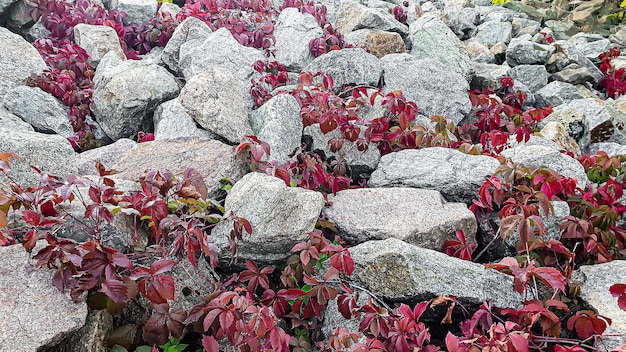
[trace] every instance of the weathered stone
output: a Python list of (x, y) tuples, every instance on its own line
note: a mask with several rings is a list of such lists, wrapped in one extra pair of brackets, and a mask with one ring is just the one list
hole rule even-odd
[(107, 65), (102, 73), (99, 81), (93, 93), (92, 111), (95, 115), (98, 122), (107, 135), (114, 140), (135, 136), (139, 130), (143, 119), (147, 117), (161, 102), (169, 100), (177, 96), (180, 89), (175, 77), (164, 68), (155, 64), (150, 65), (139, 61), (127, 60), (115, 65)]
[(10, 151), (25, 159), (20, 161), (13, 159), (10, 160), (11, 170), (11, 175), (17, 183), (23, 186), (33, 186), (38, 184), (38, 174), (28, 166), (33, 165), (46, 173), (62, 176), (76, 172), (75, 152), (67, 139), (58, 135), (49, 135), (36, 132), (12, 130), (5, 129), (0, 127), (0, 151)]
[[(613, 120), (611, 115), (606, 106), (605, 102), (599, 99), (591, 98), (584, 99), (578, 99), (566, 102), (566, 103), (556, 107), (553, 111), (558, 112), (572, 109), (580, 112), (583, 114), (585, 124), (590, 135), (590, 143), (593, 143), (606, 141), (613, 135), (614, 131)], [(586, 144), (581, 146), (581, 148), (585, 148)]]
[(536, 92), (548, 84), (548, 79), (550, 75), (547, 71), (544, 65), (519, 65), (514, 67), (513, 67), (507, 71), (507, 75), (525, 84), (529, 88), (532, 93)]
[(152, 17), (157, 13), (158, 4), (157, 0), (109, 0), (109, 8), (118, 10), (118, 11), (127, 13), (127, 17), (124, 21), (124, 24), (130, 24), (132, 23), (141, 24), (149, 22)]
[(200, 19), (193, 17), (188, 17), (176, 27), (170, 39), (163, 50), (162, 57), (163, 62), (172, 70), (178, 73), (182, 73), (182, 69), (179, 65), (179, 58), (181, 46), (188, 41), (198, 41), (195, 43), (202, 43), (212, 32), (209, 26)]
[(571, 100), (578, 99), (582, 99), (583, 97), (578, 91), (575, 86), (569, 83), (558, 81), (554, 81), (535, 92), (536, 101), (537, 107), (543, 107), (551, 105), (554, 106), (563, 104)]
[(12, 4), (18, 1), (19, 0), (1, 0), (0, 3), (0, 14), (1, 14), (7, 11)]
[(183, 108), (202, 128), (223, 138), (233, 144), (239, 143), (244, 136), (252, 134), (244, 104), (240, 84), (230, 71), (221, 67), (215, 67), (190, 78), (182, 89), (178, 98)]
[(250, 94), (250, 89), (251, 79), (259, 74), (252, 67), (255, 62), (259, 60), (264, 61), (266, 57), (261, 50), (241, 45), (233, 37), (229, 30), (225, 28), (221, 28), (202, 39), (204, 30), (198, 35), (199, 39), (193, 40), (188, 40), (180, 46), (179, 57), (179, 66), (185, 79), (188, 81), (194, 76), (208, 70), (218, 67), (229, 70), (238, 81), (240, 86), (246, 108), (252, 108), (254, 104), (254, 100)]
[(602, 142), (600, 143), (596, 143), (590, 144), (588, 148), (588, 152), (592, 154), (596, 154), (597, 152), (602, 151), (606, 153), (610, 156), (615, 156), (622, 155), (626, 154), (626, 145), (624, 145), (612, 142)]
[(610, 335), (614, 334), (617, 336), (605, 336), (598, 340), (596, 347), (600, 350), (605, 351), (610, 351), (619, 346), (626, 344), (626, 312), (618, 307), (617, 299), (611, 295), (609, 289), (613, 284), (620, 283), (625, 284), (624, 275), (626, 271), (626, 261), (622, 260), (615, 260), (607, 263), (592, 265), (583, 265), (571, 275), (570, 285), (580, 286), (580, 297), (583, 302), (600, 315), (610, 318), (612, 321), (611, 325), (604, 331), (604, 335)]
[(354, 31), (347, 34), (344, 39), (349, 43), (356, 45), (365, 47), (370, 53), (378, 58), (381, 58), (388, 54), (401, 53), (406, 53), (406, 46), (400, 34), (393, 32), (365, 29)]
[(272, 98), (264, 104), (258, 109), (249, 114), (249, 119), (252, 130), (257, 137), (263, 141), (269, 143), (271, 150), (271, 154), (269, 159), (281, 162), (285, 162), (289, 160), (289, 155), (295, 148), (300, 147), (303, 127), (302, 118), (300, 114), (300, 106), (295, 98), (288, 94), (281, 94)]
[(344, 35), (352, 31), (363, 29), (373, 29), (394, 32), (398, 33), (403, 36), (408, 35), (408, 27), (395, 19), (393, 15), (383, 9), (375, 8), (369, 8), (356, 1), (350, 0), (343, 0), (337, 12), (337, 18), (334, 26), (336, 30)]
[(122, 60), (126, 59), (125, 55), (120, 44), (120, 40), (115, 31), (112, 27), (103, 25), (92, 25), (81, 23), (74, 26), (74, 41), (80, 46), (89, 54), (89, 63), (96, 67), (103, 56), (110, 51), (111, 51), (118, 55)]
[(488, 21), (478, 26), (476, 35), (471, 39), (482, 43), (490, 47), (494, 46), (497, 43), (508, 43), (511, 39), (512, 26), (510, 22)]
[(455, 230), (464, 230), (469, 243), (475, 243), (476, 221), (474, 214), (462, 203), (447, 203), (438, 191), (412, 188), (368, 188), (366, 189), (351, 189), (340, 191), (334, 196), (329, 196), (329, 202), (333, 204), (326, 207), (323, 213), (337, 228), (341, 237), (351, 244), (357, 244), (372, 240), (380, 240), (390, 238), (396, 238), (419, 247), (435, 250), (441, 250), (445, 241), (455, 239)]
[(491, 87), (496, 88), (501, 86), (500, 78), (510, 75), (508, 73), (509, 68), (505, 65), (501, 65), (485, 63), (475, 63), (475, 73), (472, 79), (470, 86), (471, 89), (477, 89), (482, 90)]
[(33, 126), (36, 131), (43, 133), (55, 133), (67, 138), (74, 135), (74, 131), (70, 121), (69, 113), (65, 109), (62, 103), (53, 96), (39, 88), (26, 86), (18, 86), (5, 95), (3, 103), (5, 108), (11, 113), (19, 117)]
[(577, 64), (580, 67), (587, 69), (587, 74), (591, 79), (592, 84), (597, 85), (603, 77), (602, 72), (571, 43), (564, 40), (558, 40), (552, 44), (552, 47), (556, 49), (555, 54), (555, 58), (551, 59), (551, 63), (548, 68), (552, 72), (561, 70), (573, 63)]
[[(240, 260), (251, 259), (261, 263), (275, 263), (283, 261), (290, 255), (290, 251), (295, 244), (306, 239), (308, 232), (312, 231), (324, 204), (324, 199), (321, 193), (300, 188), (292, 188), (285, 185), (284, 181), (278, 178), (259, 173), (249, 173), (236, 183), (230, 191), (225, 201), (225, 215), (232, 211), (236, 216), (245, 218), (251, 223), (253, 233), (251, 237), (244, 234), (244, 241), (238, 245), (238, 256)], [(212, 231), (212, 237), (219, 252), (220, 262), (230, 261), (230, 250), (227, 237), (233, 227), (232, 222), (226, 221), (218, 224)]]
[(76, 155), (76, 162), (78, 173), (81, 175), (99, 175), (96, 164), (99, 161), (108, 169), (112, 168), (122, 157), (137, 145), (135, 141), (123, 138), (111, 144), (98, 148), (85, 151)]
[(418, 247), (397, 239), (392, 238), (379, 241), (369, 241), (350, 248), (350, 253), (355, 263), (355, 270), (349, 279), (361, 285), (381, 299), (406, 301), (411, 300), (423, 301), (439, 296), (454, 296), (461, 301), (471, 304), (480, 304), (485, 300), (493, 302), (494, 306), (520, 308), (523, 298), (513, 290), (513, 277), (485, 268), (481, 265), (448, 256), (446, 254)]
[(565, 82), (576, 85), (577, 84), (583, 84), (588, 81), (593, 81), (594, 79), (592, 72), (588, 68), (584, 67), (580, 67), (578, 64), (572, 63), (561, 70), (552, 74), (553, 79)]
[(496, 159), (486, 156), (478, 156), (466, 154), (454, 149), (435, 147), (429, 148), (404, 150), (384, 155), (381, 159), (377, 169), (373, 172), (369, 183), (370, 187), (410, 187), (437, 190), (442, 193), (448, 201), (469, 203), (478, 197), (478, 191), (487, 177), (493, 174), (500, 164)]
[(0, 27), (0, 66), (0, 97), (4, 97), (6, 93), (18, 86), (22, 85), (26, 85), (27, 79), (32, 73), (41, 74), (47, 67), (42, 58), (34, 47), (20, 36), (11, 32), (4, 27)]
[(384, 75), (384, 88), (388, 91), (400, 89), (408, 101), (414, 101), (418, 106), (420, 113), (428, 117), (435, 115), (441, 115), (452, 120), (456, 123), (460, 122), (471, 110), (471, 104), (467, 92), (469, 86), (466, 80), (459, 74), (437, 61), (430, 59), (418, 59), (408, 54), (390, 54), (381, 59)]
[(571, 108), (566, 109), (564, 108), (559, 108), (558, 110), (553, 112), (538, 123), (538, 128), (543, 128), (548, 124), (552, 122), (558, 123), (564, 126), (570, 137), (574, 139), (580, 148), (584, 149), (590, 142), (590, 136), (588, 127), (584, 120), (584, 114), (579, 110)]
[(481, 43), (474, 41), (468, 40), (463, 43), (467, 49), (470, 58), (473, 62), (484, 63), (495, 63), (496, 59), (494, 54), (491, 52), (487, 46)]
[(4, 106), (0, 105), (0, 126), (5, 129), (12, 130), (30, 131), (34, 131), (33, 126), (23, 120), (19, 117), (8, 111)]
[(545, 124), (540, 133), (543, 137), (548, 139), (556, 143), (559, 149), (565, 150), (570, 152), (577, 158), (581, 156), (581, 150), (579, 146), (573, 138), (569, 134), (568, 129), (562, 124), (556, 121), (552, 121)]
[(323, 35), (323, 31), (313, 16), (307, 13), (302, 13), (296, 8), (286, 8), (279, 15), (274, 32), (276, 40), (274, 47), (276, 49), (275, 56), (276, 60), (287, 67), (288, 71), (299, 72), (314, 59), (309, 47), (310, 41)]
[(147, 170), (168, 170), (175, 174), (182, 174), (188, 166), (196, 169), (204, 179), (209, 189), (209, 196), (213, 196), (221, 189), (220, 180), (225, 177), (235, 181), (242, 177), (245, 173), (245, 163), (242, 157), (236, 156), (232, 147), (215, 140), (208, 140), (193, 138), (182, 138), (174, 140), (166, 140), (140, 143), (122, 158), (113, 168), (120, 172), (116, 177), (136, 181)]
[(155, 140), (172, 139), (190, 137), (194, 137), (208, 139), (213, 139), (217, 137), (216, 135), (203, 129), (199, 128), (196, 122), (190, 115), (186, 113), (179, 99), (173, 99), (159, 105), (156, 109), (153, 116)]
[(548, 60), (555, 50), (554, 46), (540, 44), (526, 40), (515, 38), (513, 38), (508, 45), (506, 52), (506, 61), (511, 66), (515, 66), (525, 64), (538, 64), (542, 65), (548, 62)]
[(467, 50), (449, 27), (445, 25), (442, 21), (432, 15), (425, 15), (409, 25), (410, 37), (412, 42), (411, 55), (421, 59), (431, 59), (439, 61), (444, 65), (446, 69), (458, 73), (468, 81), (470, 80), (473, 72), (473, 64), (468, 54)]
[[(37, 270), (36, 261), (30, 259), (28, 254), (20, 244), (0, 248), (0, 312), (3, 318), (0, 322), (0, 351), (25, 352), (30, 352), (55, 346), (70, 334), (84, 326), (88, 313), (86, 303), (74, 303), (68, 295), (61, 292), (51, 283), (55, 271), (45, 268)], [(46, 241), (40, 241), (33, 252), (38, 252), (46, 245)]]
[(348, 84), (355, 85), (364, 85), (377, 86), (382, 72), (380, 60), (376, 57), (360, 48), (347, 48), (349, 49), (335, 50), (331, 51), (318, 57), (305, 67), (304, 71), (314, 73), (320, 71), (333, 76), (334, 86), (338, 88)]
[(505, 157), (509, 158), (515, 163), (519, 163), (525, 166), (547, 167), (557, 172), (564, 177), (572, 177), (577, 180), (578, 186), (584, 189), (588, 181), (584, 168), (577, 160), (548, 147), (536, 145), (520, 145), (513, 148), (507, 149), (502, 152)]
[(113, 317), (105, 310), (91, 310), (87, 316), (85, 325), (58, 345), (54, 347), (54, 352), (109, 352), (110, 350), (107, 339), (108, 334), (113, 328)]

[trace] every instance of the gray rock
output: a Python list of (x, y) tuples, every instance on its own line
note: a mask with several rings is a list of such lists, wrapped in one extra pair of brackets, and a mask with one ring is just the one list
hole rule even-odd
[(578, 99), (582, 99), (583, 97), (578, 91), (574, 85), (560, 81), (554, 81), (547, 84), (547, 85), (535, 92), (536, 102), (536, 107), (543, 107), (551, 105), (554, 106), (563, 104), (571, 100)]
[(409, 28), (412, 45), (410, 54), (420, 59), (433, 59), (442, 63), (447, 70), (458, 73), (468, 81), (470, 80), (474, 70), (473, 64), (465, 47), (448, 26), (436, 17), (432, 15), (424, 15), (411, 24)]
[(58, 135), (51, 135), (34, 132), (25, 131), (11, 130), (0, 128), (0, 151), (10, 151), (25, 159), (18, 161), (12, 158), (10, 162), (12, 170), (11, 175), (17, 182), (23, 186), (33, 186), (40, 183), (38, 181), (38, 175), (28, 165), (34, 165), (44, 172), (51, 174), (62, 176), (76, 172), (75, 152), (67, 139)]
[(235, 181), (242, 177), (245, 173), (245, 162), (244, 158), (235, 154), (232, 147), (215, 140), (207, 140), (195, 138), (182, 138), (174, 140), (165, 140), (140, 143), (121, 158), (119, 162), (112, 167), (120, 172), (115, 177), (136, 181), (147, 170), (168, 170), (175, 174), (182, 174), (188, 166), (196, 169), (204, 179), (209, 190), (209, 196), (212, 197), (218, 193), (221, 188), (220, 180), (225, 177)]
[(43, 23), (40, 18), (33, 26), (24, 31), (25, 38), (26, 37), (29, 42), (33, 42), (38, 39), (43, 39), (48, 38), (51, 34), (51, 32), (46, 28), (45, 27)]
[(345, 35), (350, 32), (361, 29), (373, 29), (394, 32), (398, 33), (404, 37), (408, 34), (408, 30), (407, 26), (396, 20), (394, 16), (385, 10), (378, 8), (369, 8), (356, 1), (350, 0), (342, 0), (339, 8), (337, 11), (337, 17), (334, 28), (339, 32)]
[(513, 277), (485, 268), (482, 265), (458, 259), (439, 252), (417, 247), (397, 239), (391, 238), (379, 241), (369, 241), (350, 248), (350, 253), (355, 263), (355, 271), (349, 280), (360, 284), (381, 299), (394, 300), (427, 300), (439, 296), (454, 296), (464, 302), (471, 304), (480, 304), (485, 300), (493, 302), (494, 306), (520, 308), (523, 298), (513, 290)]
[(351, 49), (334, 50), (315, 58), (311, 63), (304, 68), (304, 71), (315, 73), (319, 71), (329, 74), (333, 77), (334, 85), (338, 90), (345, 85), (364, 85), (377, 86), (382, 72), (380, 60), (376, 57), (360, 48), (349, 48)]
[(276, 40), (274, 47), (276, 49), (275, 56), (276, 60), (287, 67), (288, 71), (299, 72), (314, 59), (309, 48), (310, 41), (323, 35), (323, 31), (313, 16), (307, 13), (302, 13), (296, 8), (286, 8), (279, 15), (274, 32)]
[(509, 67), (505, 65), (501, 65), (486, 63), (475, 63), (475, 73), (473, 77), (470, 85), (471, 89), (478, 89), (482, 90), (489, 87), (496, 88), (501, 87), (500, 79), (505, 76), (509, 76)]
[(599, 39), (599, 40), (588, 42), (589, 43), (576, 44), (575, 48), (580, 52), (588, 59), (592, 61), (598, 60), (598, 56), (602, 53), (607, 51), (611, 49), (611, 44), (610, 40), (606, 39)]
[(6, 27), (11, 28), (19, 32), (31, 26), (35, 23), (30, 13), (32, 6), (25, 0), (17, 0), (8, 10), (6, 17)]
[(92, 25), (81, 23), (74, 27), (74, 41), (80, 46), (89, 54), (89, 63), (96, 67), (104, 55), (110, 51), (111, 51), (118, 55), (120, 59), (124, 60), (126, 58), (120, 44), (120, 40), (115, 31), (112, 27), (103, 25)]
[(521, 18), (518, 17), (513, 19), (511, 23), (513, 28), (512, 36), (517, 37), (520, 35), (528, 34), (532, 36), (536, 34), (540, 30), (541, 26), (541, 22), (529, 19)]
[(199, 74), (189, 79), (181, 91), (178, 99), (184, 109), (202, 128), (223, 138), (233, 144), (239, 143), (244, 136), (252, 134), (244, 104), (239, 83), (229, 70), (219, 67), (215, 67)]
[(463, 76), (439, 62), (431, 59), (418, 59), (408, 54), (390, 54), (381, 59), (384, 75), (384, 87), (386, 91), (401, 90), (408, 101), (415, 101), (420, 113), (429, 117), (433, 115), (441, 115), (457, 123), (461, 121), (471, 110), (471, 104), (467, 92), (469, 85)]
[(55, 352), (107, 352), (110, 350), (106, 338), (113, 329), (113, 317), (105, 310), (91, 310), (87, 316), (86, 324), (58, 345), (54, 347)]
[[(376, 145), (372, 143), (369, 145), (367, 151), (362, 152), (357, 149), (355, 143), (345, 140), (342, 148), (335, 153), (331, 153), (328, 143), (330, 139), (343, 136), (339, 128), (338, 128), (324, 135), (320, 129), (319, 124), (314, 124), (304, 128), (303, 135), (312, 137), (312, 150), (319, 150), (323, 151), (326, 157), (342, 157), (348, 165), (357, 169), (364, 167), (366, 173), (371, 172), (378, 165), (381, 155)], [(365, 132), (362, 129), (360, 136)]]
[(495, 55), (491, 52), (487, 46), (483, 44), (476, 41), (468, 40), (463, 43), (467, 49), (469, 57), (473, 62), (478, 63), (495, 63), (496, 61)]
[(351, 189), (340, 191), (334, 196), (329, 196), (329, 202), (333, 204), (326, 207), (323, 213), (337, 228), (341, 237), (351, 244), (358, 244), (371, 240), (381, 240), (389, 238), (399, 239), (416, 246), (436, 250), (441, 250), (445, 241), (455, 239), (455, 230), (463, 230), (467, 236), (468, 242), (475, 243), (476, 219), (473, 213), (462, 203), (447, 203), (438, 191), (410, 188), (368, 188), (366, 189)]
[(620, 283), (625, 284), (624, 275), (626, 271), (626, 261), (622, 260), (615, 260), (607, 263), (592, 265), (583, 265), (573, 273), (570, 280), (570, 284), (580, 285), (580, 299), (594, 311), (601, 315), (612, 319), (612, 324), (604, 331), (604, 335), (615, 334), (619, 336), (605, 336), (597, 342), (598, 351), (610, 351), (619, 346), (626, 344), (626, 312), (618, 307), (617, 302), (617, 298), (612, 296), (609, 289), (613, 284)]
[(281, 94), (272, 98), (261, 106), (260, 108), (251, 112), (248, 116), (253, 133), (261, 140), (269, 143), (271, 150), (271, 154), (269, 159), (281, 162), (285, 162), (289, 160), (289, 154), (301, 144), (301, 140), (303, 127), (302, 118), (300, 114), (300, 106), (295, 98), (288, 94)]
[(143, 120), (161, 103), (177, 96), (180, 90), (177, 80), (164, 68), (155, 64), (150, 65), (139, 61), (128, 60), (115, 65), (107, 65), (101, 75), (98, 83), (93, 92), (92, 111), (101, 127), (111, 139), (116, 140), (137, 135)]
[(599, 69), (582, 53), (576, 48), (574, 44), (564, 40), (558, 40), (551, 45), (556, 49), (554, 61), (549, 65), (548, 69), (552, 72), (561, 70), (573, 63), (574, 63), (583, 68), (587, 69), (589, 75), (592, 79), (591, 84), (597, 85), (603, 77), (603, 75)]
[[(613, 119), (606, 106), (605, 102), (599, 99), (591, 98), (584, 99), (578, 99), (570, 101), (555, 107), (554, 112), (567, 111), (571, 109), (581, 112), (584, 117), (584, 122), (590, 135), (589, 143), (594, 143), (607, 141), (614, 133)], [(579, 144), (581, 148), (585, 148), (588, 143)]]
[(99, 175), (98, 171), (95, 164), (99, 161), (108, 169), (112, 168), (121, 158), (138, 144), (134, 141), (126, 138), (122, 138), (111, 144), (77, 154), (76, 159), (77, 170), (80, 175)]
[(548, 79), (550, 75), (547, 71), (544, 65), (519, 65), (508, 69), (507, 75), (523, 83), (529, 88), (532, 93), (536, 92), (548, 84)]
[[(157, 15), (170, 15), (173, 17), (181, 11), (181, 9), (177, 4), (166, 2), (162, 2), (157, 12)], [(190, 18), (192, 17), (188, 17), (186, 18)]]
[(610, 156), (615, 156), (622, 155), (626, 154), (626, 146), (624, 145), (612, 142), (602, 142), (590, 144), (588, 148), (588, 152), (592, 154), (596, 154), (597, 152), (602, 151), (606, 153)]
[(2, 14), (6, 12), (12, 4), (18, 1), (19, 0), (1, 0), (0, 3), (0, 14)]
[(258, 60), (264, 61), (266, 58), (262, 51), (257, 49), (244, 46), (238, 43), (226, 28), (221, 28), (211, 34), (204, 40), (200, 39), (194, 40), (188, 40), (180, 46), (179, 65), (186, 80), (190, 80), (193, 76), (216, 67), (221, 67), (230, 71), (239, 82), (246, 105), (250, 109), (254, 103), (249, 91), (251, 80), (257, 72), (251, 66)]
[(555, 50), (554, 46), (540, 44), (526, 40), (515, 38), (513, 38), (508, 45), (506, 52), (506, 62), (511, 66), (515, 66), (525, 64), (538, 64), (542, 65), (548, 62), (548, 60)]
[(4, 27), (0, 27), (0, 57), (0, 97), (4, 97), (4, 95), (14, 88), (21, 85), (26, 85), (27, 79), (32, 73), (41, 74), (47, 67), (37, 50), (28, 42), (18, 35), (11, 32)]
[(103, 56), (100, 61), (98, 67), (95, 72), (93, 79), (93, 89), (97, 88), (99, 84), (102, 79), (104, 72), (114, 67), (119, 65), (125, 61), (118, 56), (118, 55), (113, 52), (109, 52)]
[(217, 135), (198, 127), (196, 122), (190, 115), (186, 113), (183, 107), (178, 99), (173, 99), (159, 105), (156, 109), (153, 116), (155, 140), (174, 139), (188, 137), (194, 137), (208, 139), (215, 139)]
[[(240, 260), (251, 259), (264, 264), (281, 262), (288, 257), (294, 245), (308, 238), (307, 233), (314, 230), (315, 224), (324, 204), (324, 199), (321, 193), (300, 188), (292, 188), (285, 185), (284, 181), (278, 178), (259, 173), (249, 173), (236, 183), (230, 191), (225, 201), (225, 215), (232, 211), (236, 216), (245, 218), (250, 222), (253, 232), (251, 236), (244, 235), (244, 241), (239, 244), (238, 256)], [(227, 238), (233, 226), (231, 221), (225, 221), (218, 224), (212, 231), (212, 238), (218, 250), (221, 261), (230, 260), (230, 250)]]
[(358, 47), (365, 47), (368, 51), (370, 53), (378, 58), (382, 58), (386, 55), (396, 53), (406, 53), (406, 46), (400, 34), (393, 32), (365, 29), (361, 29), (359, 30), (348, 33), (344, 38), (346, 42)]
[(437, 190), (449, 201), (468, 203), (477, 198), (479, 189), (485, 181), (485, 177), (491, 176), (500, 165), (496, 159), (486, 156), (478, 156), (466, 154), (454, 149), (435, 147), (416, 150), (404, 150), (384, 155), (381, 159), (377, 169), (373, 172), (369, 183), (370, 187), (410, 187)]
[(44, 133), (55, 133), (67, 138), (74, 135), (74, 131), (70, 121), (70, 117), (62, 103), (53, 96), (39, 88), (26, 86), (20, 86), (15, 88), (5, 95), (3, 105), (11, 113), (19, 117), (26, 122), (33, 126), (36, 131)]
[(204, 41), (212, 32), (209, 26), (201, 20), (194, 17), (188, 17), (176, 27), (170, 39), (164, 48), (162, 54), (162, 60), (173, 72), (182, 73), (182, 69), (179, 65), (179, 61), (180, 49), (183, 44), (188, 41), (197, 41), (198, 44)]
[(552, 79), (561, 81), (576, 85), (580, 84), (584, 84), (586, 82), (594, 80), (593, 74), (589, 69), (585, 67), (580, 67), (577, 63), (572, 63), (561, 70), (552, 74)]
[(147, 23), (157, 12), (158, 3), (157, 0), (109, 0), (110, 2), (109, 8), (117, 10), (121, 12), (125, 12), (128, 16), (124, 21), (124, 24), (136, 23), (139, 24)]
[(475, 35), (476, 31), (476, 24), (479, 23), (479, 14), (475, 8), (461, 6), (458, 4), (452, 2), (447, 4), (443, 10), (442, 15), (440, 18), (460, 39), (465, 40)]
[[(3, 317), (0, 323), (0, 351), (31, 352), (52, 347), (83, 326), (87, 317), (88, 311), (86, 303), (74, 303), (68, 295), (61, 292), (51, 284), (54, 271), (46, 268), (37, 270), (36, 261), (29, 258), (28, 254), (21, 245), (0, 247), (0, 288), (3, 303), (0, 307), (0, 311)], [(46, 246), (46, 241), (39, 241), (34, 253)]]
[(589, 181), (582, 165), (577, 160), (548, 147), (537, 145), (520, 145), (513, 148), (507, 149), (502, 152), (502, 155), (510, 159), (515, 163), (519, 163), (525, 166), (547, 167), (557, 172), (564, 177), (571, 177), (577, 180), (578, 186), (584, 189)]
[(477, 32), (473, 39), (486, 45), (490, 47), (494, 46), (497, 43), (508, 43), (511, 39), (512, 26), (510, 22), (489, 21), (483, 23), (477, 27)]
[(554, 111), (539, 122), (538, 127), (543, 129), (550, 123), (555, 122), (564, 126), (569, 136), (577, 142), (578, 146), (584, 149), (590, 142), (590, 135), (588, 127), (584, 119), (584, 114), (579, 110), (571, 108), (567, 109), (559, 106), (557, 111)]
[(547, 139), (556, 144), (555, 149), (560, 150), (565, 150), (571, 152), (575, 158), (581, 157), (581, 150), (578, 144), (569, 134), (568, 128), (562, 124), (556, 121), (552, 121), (545, 124), (539, 133), (543, 137)]
[(34, 131), (33, 126), (23, 120), (19, 117), (13, 114), (7, 110), (4, 106), (0, 105), (0, 124), (1, 128), (12, 130), (30, 131)]

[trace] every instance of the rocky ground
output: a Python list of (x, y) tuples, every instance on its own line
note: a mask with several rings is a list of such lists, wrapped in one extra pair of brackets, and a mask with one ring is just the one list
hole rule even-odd
[[(357, 268), (351, 279), (384, 300), (402, 302), (450, 294), (472, 305), (490, 299), (496, 307), (519, 308), (523, 297), (513, 290), (513, 277), (438, 252), (447, 240), (455, 239), (455, 230), (463, 230), (470, 243), (485, 245), (489, 224), (477, 220), (469, 208), (484, 181), (501, 165), (496, 158), (439, 147), (405, 150), (383, 155), (374, 147), (363, 154), (347, 143), (334, 154), (318, 125), (303, 127), (299, 102), (288, 94), (278, 94), (257, 109), (250, 91), (251, 79), (260, 79), (252, 64), (265, 58), (264, 51), (241, 45), (227, 29), (211, 30), (204, 22), (190, 17), (179, 25), (165, 47), (154, 49), (139, 60), (127, 60), (112, 27), (81, 24), (74, 27), (75, 41), (88, 52), (95, 71), (91, 112), (102, 147), (77, 153), (67, 139), (74, 134), (67, 106), (46, 91), (26, 85), (28, 76), (46, 69), (46, 63), (28, 40), (47, 37), (46, 29), (24, 16), (24, 0), (1, 0), (0, 11), (5, 28), (0, 29), (0, 152), (15, 152), (25, 160), (12, 162), (14, 180), (28, 186), (38, 181), (30, 163), (51, 174), (97, 175), (96, 160), (120, 172), (114, 176), (121, 188), (132, 190), (146, 169), (167, 169), (178, 174), (194, 166), (206, 181), (210, 195), (219, 196), (222, 178), (237, 181), (225, 200), (225, 210), (250, 220), (255, 234), (240, 247), (239, 257), (273, 265), (285, 260), (291, 248), (313, 230), (320, 213), (335, 224), (349, 248)], [(321, 71), (332, 75), (336, 87), (350, 84), (402, 91), (407, 99), (415, 102), (426, 127), (431, 115), (442, 115), (459, 125), (475, 120), (467, 89), (499, 88), (502, 76), (513, 77), (514, 89), (528, 94), (527, 107), (555, 106), (553, 112), (539, 123), (539, 130), (527, 143), (512, 143), (502, 154), (516, 163), (548, 167), (584, 186), (589, 181), (581, 164), (574, 158), (584, 153), (626, 154), (626, 97), (608, 98), (597, 86), (603, 77), (597, 56), (613, 47), (624, 48), (626, 28), (618, 25), (609, 30), (588, 25), (600, 8), (600, 1), (521, 1), (498, 7), (485, 0), (408, 1), (406, 21), (400, 22), (388, 11), (399, 5), (392, 1), (323, 0), (329, 20), (349, 43), (369, 49), (343, 48), (314, 58), (308, 42), (324, 33), (313, 16), (291, 7), (282, 11), (275, 22), (275, 59), (286, 66), (292, 80), (300, 73)], [(107, 351), (105, 335), (113, 328), (113, 319), (101, 311), (89, 311), (85, 303), (74, 303), (50, 284), (52, 272), (38, 269), (18, 245), (0, 248), (0, 346), (0, 351)], [(246, 135), (255, 135), (272, 146), (271, 158), (284, 163), (304, 139), (328, 156), (343, 155), (349, 167), (368, 180), (369, 188), (344, 190), (325, 199), (320, 192), (288, 187), (280, 179), (249, 170), (247, 162), (232, 149)], [(581, 267), (572, 277), (585, 304), (613, 321), (603, 347), (608, 350), (626, 343), (626, 312), (620, 310), (607, 288), (612, 284), (626, 281), (626, 261), (618, 261)], [(119, 0), (104, 5), (127, 12), (132, 21), (148, 21), (157, 11), (157, 0)], [(107, 244), (123, 250), (129, 242), (129, 224), (119, 221), (106, 226)], [(559, 221), (569, 214), (566, 202), (553, 202), (555, 215), (546, 221), (548, 238), (560, 238)], [(230, 252), (226, 236), (233, 224), (224, 222), (212, 231), (221, 260)], [(323, 326), (327, 334), (346, 321), (337, 312), (326, 314)], [(139, 131), (153, 131), (156, 140), (140, 143), (132, 140)], [(69, 227), (60, 235), (80, 241), (87, 239)], [(510, 255), (518, 242), (515, 238), (500, 249)], [(626, 57), (620, 56), (611, 61), (615, 68), (626, 67)], [(163, 4), (158, 11), (180, 11), (175, 4)], [(67, 211), (80, 215), (85, 210), (73, 204)], [(503, 256), (502, 252), (489, 254), (494, 261)], [(375, 108), (361, 114), (377, 114)]]

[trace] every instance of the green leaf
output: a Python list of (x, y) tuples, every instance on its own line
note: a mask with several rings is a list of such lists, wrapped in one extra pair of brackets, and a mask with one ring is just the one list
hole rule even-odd
[(135, 349), (135, 352), (151, 352), (152, 348), (153, 347), (147, 346), (140, 346)]
[[(109, 351), (112, 352), (128, 352), (128, 350), (122, 346), (116, 345)], [(135, 351), (139, 351), (138, 349)]]

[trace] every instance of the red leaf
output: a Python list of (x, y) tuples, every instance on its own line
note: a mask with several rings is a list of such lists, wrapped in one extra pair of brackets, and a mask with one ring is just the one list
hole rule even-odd
[(213, 336), (208, 336), (204, 335), (202, 338), (202, 345), (204, 349), (208, 352), (219, 352), (219, 345), (218, 343)]
[(620, 309), (625, 310), (626, 310), (626, 284), (615, 284), (610, 287), (610, 292), (613, 296), (614, 297), (618, 297), (618, 305)]
[(21, 213), (23, 220), (28, 224), (34, 226), (39, 226), (41, 220), (40, 216), (37, 212), (30, 210), (23, 210)]
[(174, 280), (171, 276), (161, 275), (155, 277), (153, 283), (155, 289), (161, 297), (167, 300), (174, 300), (175, 289), (175, 285)]
[(102, 292), (106, 294), (108, 298), (112, 300), (117, 303), (124, 303), (127, 298), (127, 291), (128, 293), (127, 286), (122, 281), (116, 280), (107, 280), (102, 283)]
[(177, 263), (177, 262), (167, 259), (159, 259), (161, 260), (156, 261), (151, 265), (150, 269), (150, 273), (153, 275), (157, 275), (170, 271)]
[(564, 293), (566, 279), (563, 275), (558, 269), (549, 267), (542, 267), (536, 268), (532, 267), (531, 275), (538, 278), (542, 281), (549, 287), (552, 289), (557, 289)]
[(33, 229), (28, 231), (24, 237), (23, 244), (24, 248), (30, 253), (33, 249), (34, 248), (39, 237), (36, 229)]

